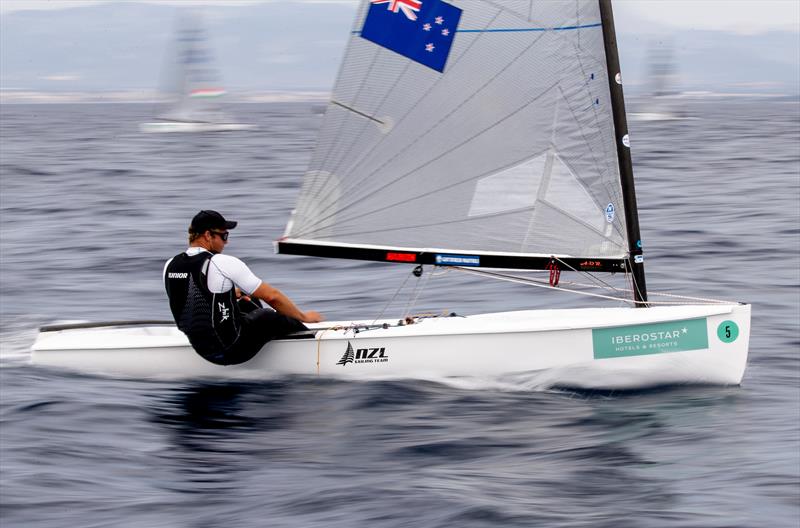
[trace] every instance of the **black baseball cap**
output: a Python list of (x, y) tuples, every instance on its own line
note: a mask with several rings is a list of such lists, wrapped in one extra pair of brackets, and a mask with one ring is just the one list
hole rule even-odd
[(194, 216), (189, 229), (195, 233), (203, 233), (208, 230), (217, 229), (232, 229), (236, 227), (237, 223), (236, 221), (228, 221), (218, 212), (211, 210), (202, 210)]

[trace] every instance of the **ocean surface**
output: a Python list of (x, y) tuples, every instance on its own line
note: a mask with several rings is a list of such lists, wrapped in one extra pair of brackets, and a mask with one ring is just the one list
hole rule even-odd
[[(741, 387), (672, 387), (625, 393), (585, 393), (503, 383), (493, 379), (359, 382), (297, 377), (250, 381), (202, 379), (180, 381), (116, 379), (31, 366), (29, 349), (40, 325), (67, 320), (169, 319), (160, 273), (165, 259), (184, 249), (187, 222), (199, 209), (214, 208), (240, 222), (225, 250), (246, 260), (257, 274), (288, 293), (301, 307), (320, 310), (330, 320), (402, 315), (410, 297), (404, 293), (387, 305), (409, 274), (409, 266), (274, 255), (271, 242), (282, 234), (321, 120), (308, 103), (233, 105), (230, 112), (260, 128), (252, 132), (188, 135), (143, 135), (136, 128), (156, 112), (150, 105), (0, 105), (0, 521), (1, 527), (624, 527), (798, 527), (800, 523), (800, 100), (740, 97), (682, 100), (677, 103), (691, 119), (629, 122), (650, 290), (751, 302), (753, 315), (749, 366)], [(586, 304), (592, 301), (512, 284), (448, 274), (430, 280), (413, 309), (469, 313)]]

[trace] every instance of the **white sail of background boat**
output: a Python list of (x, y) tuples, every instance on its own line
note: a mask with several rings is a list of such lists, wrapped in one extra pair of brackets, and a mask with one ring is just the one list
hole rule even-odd
[(361, 379), (403, 377), (502, 376), (535, 372), (550, 385), (615, 389), (686, 383), (739, 384), (743, 378), (749, 345), (750, 305), (724, 302), (656, 303), (648, 299), (618, 61), (610, 1), (375, 0), (362, 2), (298, 203), (277, 249), (282, 253), (412, 264), (440, 266), (501, 279), (536, 283), (509, 270), (550, 270), (550, 289), (557, 284), (561, 272), (621, 274), (632, 284), (629, 307), (534, 310), (454, 317), (410, 317), (400, 320), (316, 324), (308, 334), (271, 342), (250, 362), (232, 368), (204, 364), (174, 325), (127, 324), (44, 328), (33, 348), (35, 362), (127, 374), (318, 374)]
[(669, 121), (697, 119), (686, 108), (686, 101), (678, 89), (679, 77), (675, 55), (674, 46), (669, 40), (663, 39), (649, 43), (647, 61), (649, 66), (647, 86), (649, 92), (639, 100), (636, 109), (628, 114), (629, 119), (635, 121)]
[(157, 117), (155, 121), (140, 124), (140, 131), (147, 133), (174, 132), (209, 132), (246, 130), (254, 128), (253, 124), (237, 123), (221, 109), (220, 101), (226, 92), (222, 87), (220, 77), (214, 65), (206, 34), (197, 15), (188, 14), (180, 19), (175, 46), (176, 52), (170, 69), (172, 78), (171, 101), (167, 110)]

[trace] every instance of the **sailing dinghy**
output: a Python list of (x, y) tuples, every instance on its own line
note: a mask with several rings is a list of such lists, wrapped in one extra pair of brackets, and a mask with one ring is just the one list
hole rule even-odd
[(152, 122), (140, 123), (140, 132), (149, 133), (182, 132), (215, 132), (248, 130), (255, 128), (253, 124), (237, 123), (221, 109), (220, 100), (227, 92), (221, 87), (218, 73), (214, 67), (207, 37), (196, 15), (188, 15), (180, 20), (176, 44), (177, 50), (173, 73), (175, 77), (172, 89), (174, 93), (168, 109)]
[(33, 347), (34, 363), (121, 375), (191, 376), (210, 375), (259, 377), (288, 374), (324, 375), (358, 379), (534, 375), (542, 384), (594, 389), (629, 389), (672, 384), (740, 384), (746, 367), (750, 327), (750, 305), (700, 300), (658, 303), (648, 299), (621, 82), (610, 1), (373, 0), (362, 3), (296, 208), (276, 249), (280, 253), (434, 266), (529, 283), (520, 270), (550, 270), (549, 288), (555, 290), (562, 270), (596, 277), (605, 272), (627, 277), (632, 294), (621, 307), (521, 311), (478, 315), (318, 323), (305, 333), (270, 342), (252, 361), (235, 367), (218, 367), (202, 360), (172, 323), (121, 323), (43, 327)]

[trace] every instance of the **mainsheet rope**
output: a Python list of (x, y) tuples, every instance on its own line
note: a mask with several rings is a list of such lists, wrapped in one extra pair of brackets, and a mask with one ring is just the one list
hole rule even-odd
[(424, 269), (422, 265), (418, 265), (412, 272), (418, 279), (411, 297), (403, 314), (404, 319), (409, 317), (411, 312), (416, 304), (419, 296), (426, 287), (433, 273), (425, 273), (423, 279), (423, 273)]

